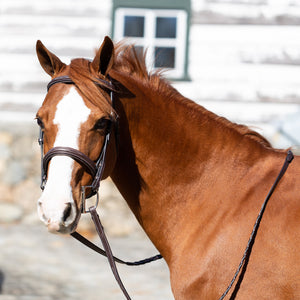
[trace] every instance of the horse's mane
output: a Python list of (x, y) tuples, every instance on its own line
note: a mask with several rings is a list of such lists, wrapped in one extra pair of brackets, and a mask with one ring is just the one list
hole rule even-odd
[(188, 99), (183, 96), (162, 76), (164, 70), (148, 71), (145, 60), (146, 52), (137, 51), (134, 45), (126, 45), (123, 43), (118, 43), (115, 48), (115, 61), (113, 67), (114, 70), (128, 74), (141, 82), (145, 85), (151, 87), (151, 90), (155, 90), (160, 95), (164, 95), (164, 101), (174, 101), (186, 107), (192, 116), (199, 115), (200, 112), (203, 117), (203, 113), (207, 117), (214, 120), (219, 124), (227, 128), (230, 128), (240, 133), (241, 135), (246, 136), (266, 147), (270, 148), (272, 147), (269, 141), (257, 132), (244, 125), (234, 123), (207, 110), (203, 107)]
[(122, 43), (124, 42), (120, 42), (115, 45), (115, 55), (113, 69), (133, 75), (141, 79), (149, 80), (151, 76), (148, 71), (146, 64), (146, 52), (138, 51), (137, 50), (134, 45), (129, 45)]
[[(113, 66), (113, 70), (128, 75), (153, 92), (163, 101), (168, 101), (180, 105), (187, 110), (190, 117), (196, 120), (200, 116), (215, 121), (218, 126), (236, 131), (243, 136), (246, 136), (266, 147), (270, 148), (271, 146), (268, 140), (255, 131), (252, 130), (247, 126), (234, 123), (207, 110), (203, 107), (188, 99), (181, 95), (176, 89), (172, 87), (168, 80), (163, 77), (163, 70), (148, 71), (145, 60), (146, 52), (137, 51), (134, 45), (125, 45), (124, 43), (120, 43), (115, 46), (115, 57)], [(92, 102), (99, 98), (100, 95), (107, 97), (106, 93), (97, 88), (93, 83), (95, 78), (91, 73), (89, 67), (89, 62), (84, 59), (76, 59), (71, 61), (70, 70), (70, 75), (72, 79), (77, 85), (82, 93)], [(110, 109), (109, 101), (104, 104), (109, 111)]]

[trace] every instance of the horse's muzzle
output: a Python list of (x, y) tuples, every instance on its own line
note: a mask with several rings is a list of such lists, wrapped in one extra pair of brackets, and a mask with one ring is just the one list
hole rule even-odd
[(38, 213), (39, 217), (43, 223), (47, 226), (49, 232), (54, 233), (58, 233), (69, 234), (75, 230), (79, 219), (75, 203), (69, 203), (71, 202), (66, 203), (62, 209), (56, 210), (45, 210), (43, 202), (39, 200), (38, 203)]

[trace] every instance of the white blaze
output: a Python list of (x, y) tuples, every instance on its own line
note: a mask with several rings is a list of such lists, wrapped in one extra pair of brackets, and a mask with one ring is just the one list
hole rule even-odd
[[(42, 213), (46, 219), (43, 221), (60, 222), (66, 203), (74, 204), (74, 200), (72, 194), (71, 181), (72, 169), (74, 160), (66, 156), (56, 156), (52, 158), (49, 168), (47, 182), (43, 193), (39, 201), (39, 206), (42, 205)], [(90, 109), (85, 104), (83, 100), (74, 87), (71, 87), (69, 93), (58, 103), (57, 108), (53, 122), (58, 128), (56, 139), (53, 147), (62, 146), (78, 149), (78, 141), (81, 124), (85, 122), (90, 114)]]

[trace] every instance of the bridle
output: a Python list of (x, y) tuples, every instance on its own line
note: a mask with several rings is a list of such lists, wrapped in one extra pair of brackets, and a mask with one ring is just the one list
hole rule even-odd
[[(49, 163), (52, 158), (56, 156), (68, 156), (80, 164), (86, 172), (92, 176), (93, 180), (91, 185), (81, 186), (81, 198), (82, 202), (81, 207), (81, 213), (90, 213), (96, 229), (105, 250), (100, 248), (85, 238), (77, 232), (70, 233), (73, 237), (91, 249), (102, 255), (107, 257), (113, 273), (125, 297), (129, 300), (131, 299), (121, 280), (116, 267), (115, 262), (131, 266), (136, 266), (148, 263), (163, 258), (160, 254), (135, 262), (130, 262), (124, 261), (116, 257), (114, 257), (107, 239), (98, 214), (96, 210), (99, 200), (99, 192), (100, 182), (102, 178), (105, 167), (105, 160), (109, 143), (111, 138), (112, 127), (110, 123), (107, 129), (101, 152), (96, 162), (90, 159), (87, 155), (76, 149), (69, 147), (63, 147), (59, 146), (51, 148), (44, 156), (44, 134), (41, 127), (38, 140), (41, 150), (41, 189), (44, 190), (47, 180), (47, 175)], [(109, 90), (112, 110), (114, 109), (114, 92), (116, 91), (111, 80), (109, 81), (97, 78), (94, 82), (96, 85), (104, 89)], [(58, 83), (69, 84), (76, 85), (72, 79), (68, 76), (61, 76), (53, 79), (47, 84), (47, 92), (54, 85)], [(94, 195), (96, 195), (96, 200), (94, 205), (88, 207), (86, 200)], [(115, 138), (118, 139), (118, 124), (115, 124)], [(116, 139), (116, 145), (118, 145), (118, 141)], [(87, 194), (87, 189), (90, 192)]]
[[(100, 154), (96, 162), (92, 160), (86, 155), (80, 151), (76, 149), (68, 147), (64, 147), (58, 146), (51, 149), (44, 155), (44, 137), (43, 139), (44, 134), (42, 129), (40, 127), (40, 133), (38, 142), (41, 148), (41, 189), (44, 190), (47, 180), (47, 173), (50, 160), (55, 156), (67, 156), (71, 158), (80, 164), (84, 169), (88, 173), (92, 176), (93, 180), (91, 185), (81, 187), (81, 213), (88, 213), (86, 202), (86, 200), (94, 195), (97, 195), (95, 206), (97, 206), (99, 199), (98, 191), (100, 186), (100, 182), (102, 178), (105, 167), (105, 160), (108, 146), (110, 141), (111, 135), (111, 123), (108, 124), (109, 128), (107, 128), (103, 146)], [(75, 84), (69, 76), (61, 76), (51, 80), (47, 86), (47, 92), (54, 85), (58, 83), (71, 84)], [(99, 81), (95, 82), (98, 86), (102, 86), (106, 88), (113, 86), (110, 82), (100, 79)], [(114, 109), (114, 103), (113, 92), (111, 89), (110, 93), (111, 105)], [(87, 194), (87, 190), (91, 191)]]

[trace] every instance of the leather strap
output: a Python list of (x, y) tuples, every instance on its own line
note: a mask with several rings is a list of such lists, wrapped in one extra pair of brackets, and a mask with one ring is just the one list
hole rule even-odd
[(51, 87), (52, 86), (58, 83), (70, 84), (74, 84), (74, 83), (69, 76), (62, 76), (54, 78), (48, 83), (47, 88), (47, 93)]
[[(285, 173), (288, 167), (294, 158), (294, 156), (291, 150), (289, 150), (282, 168), (279, 173), (267, 196), (266, 197), (257, 218), (255, 223), (247, 245), (244, 253), (240, 263), (230, 283), (225, 291), (219, 299), (219, 300), (223, 300), (228, 293), (236, 279), (241, 270), (243, 265), (244, 265), (246, 258), (250, 256), (251, 252), (257, 232), (264, 212), (267, 204), (278, 184), (281, 179)], [(230, 299), (234, 299), (235, 297), (236, 296), (231, 297)]]
[(96, 206), (94, 206), (90, 208), (89, 207), (89, 211), (96, 228), (96, 230), (99, 236), (106, 253), (111, 269), (118, 284), (123, 293), (127, 300), (131, 300), (131, 299), (127, 291), (122, 282), (117, 269), (115, 262), (114, 257), (107, 239), (102, 225), (99, 217), (96, 210)]
[(99, 157), (96, 163), (92, 160), (86, 155), (80, 151), (74, 148), (68, 147), (64, 147), (60, 146), (51, 148), (43, 158), (43, 140), (41, 137), (39, 140), (41, 146), (42, 156), (42, 173), (41, 188), (43, 189), (45, 185), (47, 178), (47, 172), (49, 163), (51, 159), (55, 156), (67, 156), (73, 159), (80, 164), (84, 169), (87, 172), (94, 178), (91, 185), (85, 187), (91, 188), (91, 192), (88, 196), (88, 198), (97, 193), (100, 185), (100, 182), (102, 178), (105, 166), (105, 160), (107, 149), (110, 139), (110, 130), (105, 137), (104, 144)]
[(95, 175), (91, 186), (94, 193), (97, 192), (100, 186), (100, 182), (102, 178), (105, 167), (105, 162), (106, 154), (108, 146), (110, 139), (110, 129), (109, 132), (106, 134), (102, 150), (101, 151), (100, 157), (98, 159), (96, 165), (96, 170), (97, 170)]
[[(58, 83), (70, 84), (74, 84), (75, 85), (74, 81), (67, 75), (65, 76), (61, 76), (54, 78), (48, 83), (47, 87), (47, 91), (54, 85)], [(95, 84), (100, 87), (109, 89), (109, 90), (114, 92), (118, 92), (115, 88), (113, 84), (109, 81), (105, 80), (106, 79), (95, 78), (93, 82)]]
[[(74, 238), (89, 248), (101, 255), (107, 257), (107, 253), (104, 250), (97, 246), (93, 243), (77, 232), (70, 233), (72, 234), (70, 235)], [(133, 262), (125, 261), (117, 257), (113, 256), (114, 259), (117, 263), (129, 266), (138, 266), (146, 264), (163, 258), (162, 255), (158, 254), (159, 255), (152, 256), (148, 258)]]
[(97, 168), (95, 163), (87, 156), (83, 153), (76, 149), (68, 147), (64, 147), (58, 146), (60, 147), (54, 147), (47, 152), (44, 157), (43, 162), (43, 169), (44, 169), (46, 173), (48, 169), (48, 165), (51, 159), (55, 156), (67, 156), (73, 159), (77, 162), (82, 165), (86, 172), (88, 172), (91, 176), (95, 176), (97, 172)]

